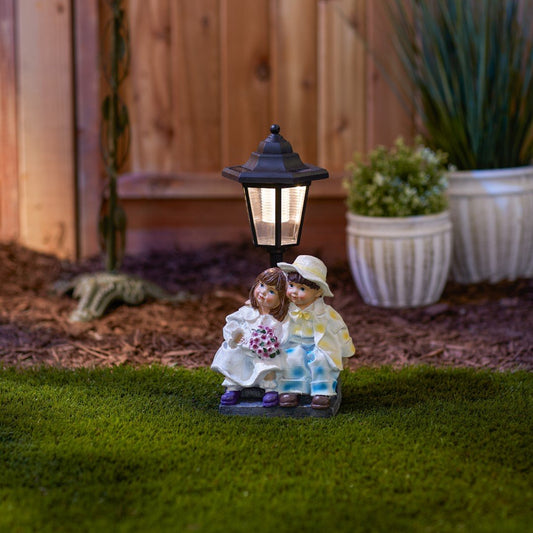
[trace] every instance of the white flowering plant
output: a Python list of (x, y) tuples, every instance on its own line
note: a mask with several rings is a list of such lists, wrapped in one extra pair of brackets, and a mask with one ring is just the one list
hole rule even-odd
[(266, 359), (273, 358), (280, 354), (280, 345), (278, 340), (274, 333), (273, 329), (267, 326), (260, 326), (256, 329), (252, 329), (248, 343), (248, 346), (252, 352), (262, 359)]
[(423, 145), (418, 138), (413, 146), (408, 146), (400, 136), (395, 142), (393, 147), (389, 149), (383, 146), (379, 146), (369, 154), (368, 162), (364, 162), (362, 155), (355, 153), (353, 162), (348, 165), (349, 178), (344, 182), (348, 192), (347, 201), (348, 209), (355, 214), (379, 217), (401, 217), (421, 215), (436, 214), (446, 210), (448, 205), (446, 191), (447, 187), (446, 170), (447, 154), (441, 151), (434, 151)]

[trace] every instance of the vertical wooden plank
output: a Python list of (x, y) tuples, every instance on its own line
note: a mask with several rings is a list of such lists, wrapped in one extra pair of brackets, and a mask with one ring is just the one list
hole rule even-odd
[(271, 65), (269, 35), (269, 0), (221, 0), (222, 22), (222, 165), (238, 164), (246, 161), (250, 154), (269, 133), (269, 128), (272, 121), (271, 104)]
[(402, 75), (399, 62), (396, 58), (392, 38), (393, 30), (386, 7), (387, 0), (373, 0), (367, 2), (367, 14), (366, 18), (368, 47), (371, 52), (368, 56), (367, 79), (367, 136), (366, 149), (371, 150), (381, 144), (389, 147), (399, 135), (403, 136), (408, 141), (413, 138), (415, 129), (414, 120), (410, 113), (405, 109), (395, 91), (395, 84), (406, 84)]
[(100, 198), (103, 187), (101, 157), (99, 143), (100, 107), (99, 21), (98, 0), (74, 0), (75, 64), (77, 157), (77, 198), (79, 254), (83, 257), (95, 254), (99, 251), (98, 238), (98, 219)]
[(177, 171), (219, 171), (221, 162), (220, 136), (221, 118), (220, 102), (221, 98), (220, 75), (220, 4), (218, 0), (195, 0), (195, 2), (171, 2), (171, 11), (170, 18), (172, 26), (171, 40), (172, 74), (172, 96), (174, 125), (173, 150), (174, 155), (173, 166)]
[(21, 241), (25, 245), (63, 257), (75, 258), (76, 254), (76, 240), (73, 118), (71, 5), (67, 0), (44, 2), (36, 0), (26, 0), (18, 3), (17, 33), (18, 37), (19, 121), (19, 141), (21, 233)]
[(219, 171), (221, 163), (221, 113), (220, 20), (220, 2), (216, 0), (199, 0), (195, 2), (183, 2), (173, 3), (171, 12), (172, 28), (172, 55), (174, 63), (172, 80), (174, 111), (174, 167), (181, 171), (203, 172), (208, 171)]
[(320, 2), (319, 8), (319, 163), (334, 172), (342, 172), (347, 162), (352, 158), (353, 152), (363, 150), (365, 145), (365, 95), (364, 18), (365, 4), (364, 0), (341, 0), (337, 2)]
[(281, 125), (282, 133), (291, 143), (294, 150), (298, 152), (305, 163), (317, 162), (317, 49), (317, 3), (306, 0), (273, 1), (272, 40), (272, 81), (273, 121)]
[(15, 42), (15, 17), (14, 0), (0, 0), (0, 139), (0, 240), (15, 240), (19, 234), (18, 188), (17, 135), (16, 113), (17, 105), (16, 97)]
[(176, 67), (175, 62), (171, 55), (171, 31), (170, 8), (168, 0), (130, 0), (128, 10), (130, 29), (131, 67), (129, 81), (132, 99), (129, 106), (130, 118), (135, 127), (132, 128), (131, 157), (132, 170), (169, 172), (172, 168), (173, 121), (172, 117), (176, 110), (172, 108), (171, 81), (171, 70)]

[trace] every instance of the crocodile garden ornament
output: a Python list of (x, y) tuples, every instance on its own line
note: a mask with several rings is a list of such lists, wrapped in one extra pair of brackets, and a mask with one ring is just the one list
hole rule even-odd
[(138, 305), (149, 299), (155, 299), (175, 303), (179, 303), (192, 298), (187, 292), (179, 292), (175, 294), (169, 293), (156, 284), (145, 280), (121, 273), (98, 272), (89, 274), (82, 274), (69, 281), (59, 281), (54, 286), (55, 291), (60, 294), (72, 293), (74, 298), (79, 299), (78, 307), (69, 315), (69, 320), (73, 322), (87, 322), (102, 316), (111, 303), (119, 301), (131, 305)]

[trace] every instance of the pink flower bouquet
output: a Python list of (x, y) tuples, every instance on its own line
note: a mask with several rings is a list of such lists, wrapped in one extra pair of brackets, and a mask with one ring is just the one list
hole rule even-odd
[(267, 326), (260, 326), (256, 329), (252, 330), (248, 346), (259, 358), (264, 359), (274, 358), (280, 353), (278, 340), (274, 333), (273, 329)]

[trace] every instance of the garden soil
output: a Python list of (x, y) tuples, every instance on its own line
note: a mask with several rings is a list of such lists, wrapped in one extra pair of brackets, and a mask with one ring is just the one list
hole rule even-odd
[[(198, 367), (209, 366), (221, 340), (225, 317), (246, 302), (249, 288), (257, 274), (268, 267), (268, 254), (245, 243), (221, 245), (195, 251), (178, 250), (125, 257), (121, 271), (157, 283), (171, 293), (186, 291), (191, 297), (179, 304), (150, 299), (138, 307), (115, 303), (102, 318), (86, 323), (70, 323), (69, 316), (79, 303), (72, 295), (55, 293), (52, 286), (59, 280), (69, 280), (77, 275), (102, 270), (102, 260), (96, 257), (77, 263), (68, 262), (12, 244), (0, 244), (0, 365), (24, 367), (43, 365), (69, 368), (160, 364), (168, 366)], [(365, 305), (355, 287), (347, 263), (328, 264), (328, 280), (336, 297), (326, 300), (341, 314), (348, 326), (358, 353), (348, 361), (348, 367), (388, 365), (394, 367), (425, 364), (440, 367), (470, 367), (497, 370), (533, 370), (533, 279), (493, 284), (460, 285), (449, 281), (439, 303), (416, 309), (389, 310)], [(290, 261), (297, 255), (291, 251), (284, 259)]]

